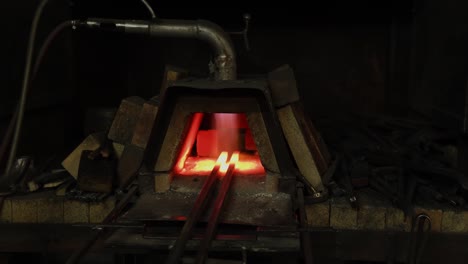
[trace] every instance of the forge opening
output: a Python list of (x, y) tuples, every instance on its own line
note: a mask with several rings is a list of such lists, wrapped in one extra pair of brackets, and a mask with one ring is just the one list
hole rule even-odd
[(209, 175), (216, 163), (216, 161), (222, 152), (226, 152), (230, 154), (239, 151), (239, 160), (237, 161), (235, 171), (236, 175), (253, 176), (265, 176), (265, 170), (261, 162), (253, 136), (248, 124), (246, 115), (242, 113), (193, 113), (187, 124), (188, 131), (181, 147), (179, 156), (174, 168), (175, 175), (196, 176), (202, 176)]

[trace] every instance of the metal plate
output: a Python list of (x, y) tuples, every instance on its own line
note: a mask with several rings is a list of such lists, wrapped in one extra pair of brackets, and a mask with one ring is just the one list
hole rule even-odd
[[(234, 194), (227, 196), (225, 211), (220, 215), (220, 222), (224, 223), (266, 226), (280, 226), (295, 225), (291, 198), (289, 194), (281, 193)], [(197, 193), (183, 193), (170, 191), (170, 192), (159, 194), (154, 193), (150, 194), (143, 194), (138, 200), (133, 208), (121, 218), (122, 220), (131, 221), (179, 220), (185, 220), (196, 198)], [(211, 205), (202, 216), (202, 221), (206, 221), (211, 211)]]
[[(264, 252), (268, 253), (277, 252), (294, 252), (299, 250), (300, 246), (300, 242), (296, 235), (290, 235), (282, 236), (276, 235), (271, 237), (261, 236), (254, 240), (249, 239), (245, 240), (240, 236), (236, 239), (224, 239), (214, 240), (212, 244), (211, 251), (233, 251), (246, 250), (254, 252)], [(139, 230), (121, 229), (113, 233), (105, 242), (106, 246), (122, 249), (123, 248), (138, 248), (144, 250), (152, 250), (159, 249), (163, 250), (168, 249), (170, 245), (174, 243), (174, 239), (167, 238), (165, 239), (149, 239), (143, 237)], [(188, 251), (198, 250), (200, 240), (196, 239), (188, 241), (186, 250)]]

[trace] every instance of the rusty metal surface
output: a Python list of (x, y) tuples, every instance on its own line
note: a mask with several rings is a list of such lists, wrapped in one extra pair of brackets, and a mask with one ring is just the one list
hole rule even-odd
[[(284, 179), (294, 178), (294, 174), (292, 170), (293, 165), (288, 152), (287, 147), (270, 95), (267, 83), (264, 79), (257, 79), (255, 80), (214, 81), (206, 80), (194, 80), (176, 81), (172, 86), (168, 88), (162, 100), (156, 120), (158, 128), (152, 132), (145, 156), (145, 160), (150, 168), (157, 168), (157, 171), (168, 171), (172, 169), (173, 159), (167, 157), (172, 157), (176, 154), (180, 139), (180, 135), (176, 137), (171, 144), (167, 143), (165, 137), (174, 134), (168, 130), (174, 131), (175, 125), (184, 128), (186, 120), (182, 117), (173, 117), (179, 115), (185, 116), (196, 111), (205, 112), (257, 112), (262, 113), (262, 117), (269, 137), (272, 144), (272, 149), (279, 168), (281, 180)], [(247, 102), (253, 102), (254, 109), (245, 109)], [(183, 107), (178, 103), (187, 100), (195, 104), (191, 106), (184, 103)], [(288, 189), (280, 182), (281, 189), (284, 190)], [(159, 159), (165, 159), (170, 162), (159, 162)], [(172, 147), (168, 148), (163, 148), (164, 144)], [(233, 100), (230, 104), (226, 104), (229, 100)], [(175, 123), (175, 119), (180, 120)], [(234, 107), (228, 109), (228, 106)]]
[[(171, 171), (178, 157), (178, 153), (183, 144), (183, 140), (188, 132), (189, 122), (191, 113), (187, 112), (180, 105), (176, 105), (174, 110), (175, 116), (170, 118), (170, 122), (165, 129), (165, 133), (158, 133), (156, 137), (154, 134), (164, 129), (157, 121), (156, 124), (158, 129), (153, 130), (149, 139), (149, 143), (145, 153), (145, 159), (152, 170), (159, 172)], [(155, 140), (162, 143), (159, 145), (154, 144)], [(160, 110), (157, 118), (162, 115)]]
[(133, 96), (123, 99), (118, 109), (108, 133), (108, 138), (114, 141), (125, 145), (131, 143), (134, 130), (136, 125), (145, 100), (137, 96)]
[[(276, 191), (272, 191), (273, 187), (268, 186), (269, 177), (273, 178), (278, 176), (277, 175), (267, 172), (267, 176), (236, 175), (233, 179), (232, 186), (232, 191), (236, 193), (243, 194), (248, 194), (268, 192), (278, 192)], [(171, 186), (171, 190), (182, 193), (199, 192), (204, 181), (207, 176), (176, 176), (172, 178)]]
[(276, 173), (279, 173), (280, 171), (273, 148), (273, 142), (271, 141), (267, 131), (269, 131), (264, 121), (261, 113), (257, 112), (251, 112), (247, 114), (247, 118), (249, 126), (252, 132), (253, 138), (258, 150), (261, 161), (266, 170)]
[(300, 99), (293, 70), (289, 65), (284, 65), (268, 73), (268, 81), (270, 85), (271, 93), (273, 102), (276, 107), (280, 107), (292, 103), (299, 101)]
[(313, 152), (316, 145), (310, 145), (309, 139), (311, 138), (310, 131), (301, 126), (302, 123), (300, 119), (305, 117), (301, 116), (298, 116), (295, 111), (293, 105), (288, 105), (277, 110), (282, 129), (288, 143), (293, 156), (299, 170), (305, 179), (305, 183), (309, 185), (314, 194), (321, 195), (325, 189), (322, 183), (319, 167), (317, 163), (321, 161), (314, 158)]
[(177, 98), (177, 104), (182, 105), (185, 110), (193, 113), (195, 111), (199, 112), (214, 113), (234, 113), (257, 112), (261, 110), (255, 98), (250, 97), (234, 96), (227, 97), (223, 98), (217, 98), (215, 99), (203, 96), (190, 95), (192, 96), (186, 97), (185, 96)]
[(133, 132), (131, 143), (137, 146), (142, 148), (146, 148), (147, 143), (152, 130), (154, 126), (154, 122), (159, 108), (159, 102), (155, 100), (149, 100), (144, 103)]
[(305, 111), (303, 105), (299, 102), (298, 102), (291, 105), (294, 115), (304, 134), (304, 137), (317, 164), (320, 174), (323, 175), (328, 168), (331, 160), (331, 157), (328, 148), (325, 143), (323, 139), (319, 133), (315, 128), (312, 121)]
[(120, 159), (117, 166), (117, 175), (119, 187), (124, 188), (135, 178), (141, 165), (143, 158), (144, 153), (144, 149), (141, 148), (132, 144), (128, 144), (130, 145), (125, 146)]
[(112, 158), (105, 158), (101, 157), (95, 158), (90, 156), (96, 151), (86, 150), (82, 152), (78, 172), (77, 183), (80, 190), (91, 192), (111, 193), (115, 177), (115, 170), (117, 165), (117, 161)]
[(187, 241), (191, 238), (193, 229), (199, 220), (200, 217), (204, 212), (215, 189), (216, 183), (221, 164), (216, 164), (212, 171), (205, 181), (193, 205), (190, 210), (180, 234), (171, 250), (165, 263), (168, 264), (177, 264), (183, 255), (186, 245)]
[(173, 82), (170, 88), (178, 89), (174, 87), (188, 87), (193, 89), (210, 90), (238, 89), (244, 90), (244, 95), (246, 90), (247, 91), (252, 89), (257, 90), (262, 92), (268, 90), (268, 82), (264, 79), (246, 79), (240, 80), (218, 81), (214, 81), (206, 79), (188, 79), (184, 80), (180, 80)]
[[(230, 194), (226, 199), (226, 206), (224, 211), (220, 217), (220, 222), (224, 223), (254, 225), (274, 226), (291, 225), (295, 224), (291, 199), (290, 195), (283, 193), (258, 193), (256, 194)], [(189, 212), (197, 195), (196, 193), (189, 193), (170, 192), (161, 194), (150, 193), (142, 194), (134, 207), (129, 210), (121, 219), (125, 221), (142, 221), (165, 220), (182, 220)], [(212, 208), (206, 210), (200, 220), (206, 222)]]
[[(210, 249), (212, 241), (215, 237), (216, 233), (218, 227), (219, 217), (223, 209), (225, 203), (225, 199), (231, 187), (232, 179), (234, 175), (235, 165), (236, 164), (231, 162), (227, 171), (223, 178), (220, 188), (214, 202), (213, 209), (209, 217), (207, 226), (205, 234), (200, 247), (199, 252), (197, 256), (196, 263), (204, 264), (208, 256), (208, 252)], [(238, 155), (238, 151), (237, 153), (232, 155)]]

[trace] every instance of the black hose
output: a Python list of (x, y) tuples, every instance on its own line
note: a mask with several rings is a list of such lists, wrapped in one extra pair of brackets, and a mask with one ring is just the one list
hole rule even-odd
[(41, 15), (43, 10), (45, 6), (48, 2), (48, 0), (42, 0), (39, 4), (35, 12), (31, 27), (26, 54), (26, 58), (24, 75), (22, 85), (21, 95), (18, 107), (18, 114), (16, 122), (15, 127), (12, 144), (6, 168), (6, 175), (9, 174), (15, 158), (22, 126), (26, 101), (27, 93), (29, 85), (30, 79), (30, 74), (33, 54), (34, 52), (34, 45), (38, 26)]
[(4, 158), (11, 140), (15, 126), (16, 121), (18, 114), (18, 107), (16, 107), (13, 116), (12, 116), (7, 129), (3, 138), (3, 140), (0, 146), (0, 163), (2, 162)]
[(72, 20), (68, 20), (61, 23), (54, 28), (48, 35), (44, 41), (36, 57), (36, 58), (33, 69), (32, 76), (32, 80), (33, 82), (38, 72), (38, 70), (42, 63), (43, 59), (47, 52), (51, 44), (62, 31), (72, 26), (73, 22)]
[(141, 1), (145, 6), (147, 8), (151, 15), (151, 18), (154, 19), (156, 18), (155, 12), (154, 11), (150, 5), (146, 0), (141, 0)]
[[(42, 45), (36, 57), (32, 71), (31, 80), (28, 84), (26, 95), (30, 92), (32, 86), (31, 82), (35, 80), (36, 76), (46, 54), (50, 47), (52, 43), (61, 32), (66, 29), (72, 25), (72, 21), (65, 21), (56, 26), (48, 35)], [(3, 140), (0, 146), (0, 162), (2, 161), (10, 144), (13, 133), (14, 128), (19, 115), (19, 110), (20, 104), (18, 104), (13, 115), (11, 119)]]
[[(43, 61), (43, 59), (49, 48), (54, 39), (65, 29), (72, 25), (72, 21), (65, 21), (60, 24), (53, 29), (48, 35), (42, 45), (35, 60), (32, 73), (31, 82), (34, 81), (37, 75), (39, 68)], [(5, 155), (11, 139), (18, 115), (19, 111), (19, 106), (18, 104), (10, 121), (4, 137), (1, 145), (0, 146), (0, 162), (2, 161)], [(31, 83), (29, 83), (28, 92), (32, 91), (31, 90)]]

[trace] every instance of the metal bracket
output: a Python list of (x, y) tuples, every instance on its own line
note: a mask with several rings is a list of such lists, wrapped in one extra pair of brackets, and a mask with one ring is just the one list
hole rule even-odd
[(432, 223), (431, 219), (428, 215), (423, 213), (416, 216), (413, 220), (411, 230), (411, 234), (409, 247), (408, 262), (410, 264), (420, 264), (426, 244), (428, 239), (428, 235), (432, 228)]
[(242, 35), (244, 41), (244, 45), (247, 51), (250, 51), (250, 47), (248, 37), (248, 33), (251, 17), (251, 15), (247, 13), (246, 12), (243, 16), (244, 22), (244, 28), (242, 31), (234, 32), (228, 32), (228, 34), (235, 35)]

